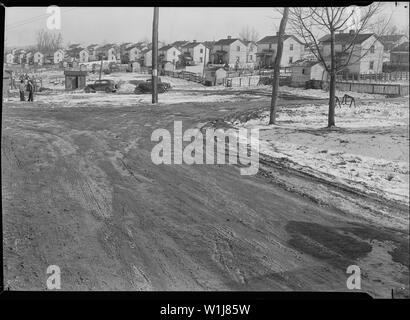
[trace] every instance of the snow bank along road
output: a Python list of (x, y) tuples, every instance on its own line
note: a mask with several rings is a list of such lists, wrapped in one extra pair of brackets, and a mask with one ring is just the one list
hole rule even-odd
[(269, 104), (268, 100), (231, 103), (194, 103), (156, 106), (60, 108), (34, 104), (25, 108), (17, 103), (6, 103), (3, 108), (2, 139), (2, 178), (5, 285), (13, 289), (46, 289), (47, 266), (57, 264), (62, 270), (62, 289), (67, 290), (346, 290), (347, 267), (352, 264), (360, 266), (362, 273), (362, 289), (374, 296), (389, 296), (392, 288), (400, 295), (408, 295), (408, 231), (372, 224), (332, 207), (323, 206), (271, 182), (261, 173), (255, 176), (241, 176), (237, 167), (226, 165), (154, 165), (149, 155), (156, 142), (150, 142), (152, 130), (165, 127), (172, 132), (173, 120), (182, 120), (185, 129), (217, 118)]

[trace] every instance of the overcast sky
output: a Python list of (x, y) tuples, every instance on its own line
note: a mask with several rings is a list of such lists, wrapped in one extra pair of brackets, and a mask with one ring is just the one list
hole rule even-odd
[[(177, 40), (217, 40), (228, 36), (237, 37), (242, 28), (247, 26), (255, 28), (261, 38), (267, 35), (274, 34), (280, 22), (280, 15), (272, 8), (197, 8), (176, 8), (166, 7), (160, 9), (159, 40), (170, 42)], [(61, 14), (62, 20), (61, 31), (64, 42), (89, 44), (93, 43), (112, 42), (116, 43), (127, 42), (135, 42), (145, 38), (151, 39), (153, 8), (123, 7), (118, 8), (108, 7), (61, 7)], [(35, 44), (35, 37), (37, 30), (46, 28), (46, 20), (49, 15), (44, 7), (15, 7), (6, 9), (6, 28), (5, 33), (6, 46), (22, 46)], [(400, 29), (408, 25), (409, 15), (408, 2), (402, 2), (396, 7), (394, 2), (386, 3), (386, 14), (388, 15), (393, 12), (393, 21)], [(406, 10), (403, 6), (408, 5)]]

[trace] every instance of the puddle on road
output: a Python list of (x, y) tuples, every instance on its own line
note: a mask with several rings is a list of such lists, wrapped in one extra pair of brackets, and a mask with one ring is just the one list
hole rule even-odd
[(291, 236), (289, 244), (296, 249), (319, 259), (327, 261), (328, 263), (344, 270), (347, 266), (368, 255), (372, 250), (372, 246), (369, 241), (376, 240), (393, 244), (394, 249), (388, 251), (393, 261), (407, 267), (409, 266), (409, 243), (405, 236), (401, 237), (391, 232), (384, 231), (362, 226), (355, 226), (342, 228), (327, 226), (315, 223), (299, 221), (291, 221), (286, 225), (286, 230)]
[(334, 266), (345, 270), (348, 265), (352, 264), (356, 260), (367, 255), (372, 250), (372, 246), (367, 242), (358, 240), (352, 237), (346, 235), (340, 234), (336, 228), (314, 223), (298, 221), (290, 221), (285, 228), (291, 237), (289, 244), (298, 250), (325, 261)]

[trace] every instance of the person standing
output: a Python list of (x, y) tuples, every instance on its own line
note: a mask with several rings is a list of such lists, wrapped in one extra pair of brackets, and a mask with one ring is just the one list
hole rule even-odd
[(24, 83), (24, 80), (22, 79), (21, 78), (19, 87), (20, 97), (20, 101), (25, 101), (25, 87), (26, 87)]
[(28, 80), (28, 88), (29, 94), (28, 101), (31, 102), (29, 101), (33, 102), (34, 90), (34, 86), (32, 80)]

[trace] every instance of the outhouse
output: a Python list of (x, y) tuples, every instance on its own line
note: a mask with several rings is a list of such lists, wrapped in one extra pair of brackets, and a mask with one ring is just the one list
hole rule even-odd
[(87, 71), (70, 70), (66, 70), (65, 72), (64, 70), (65, 80), (65, 89), (68, 90), (83, 89), (86, 85), (86, 81)]
[(206, 81), (210, 81), (212, 84), (213, 85), (218, 85), (223, 83), (223, 81), (227, 76), (227, 72), (224, 68), (220, 67), (210, 67), (205, 70), (205, 79)]

